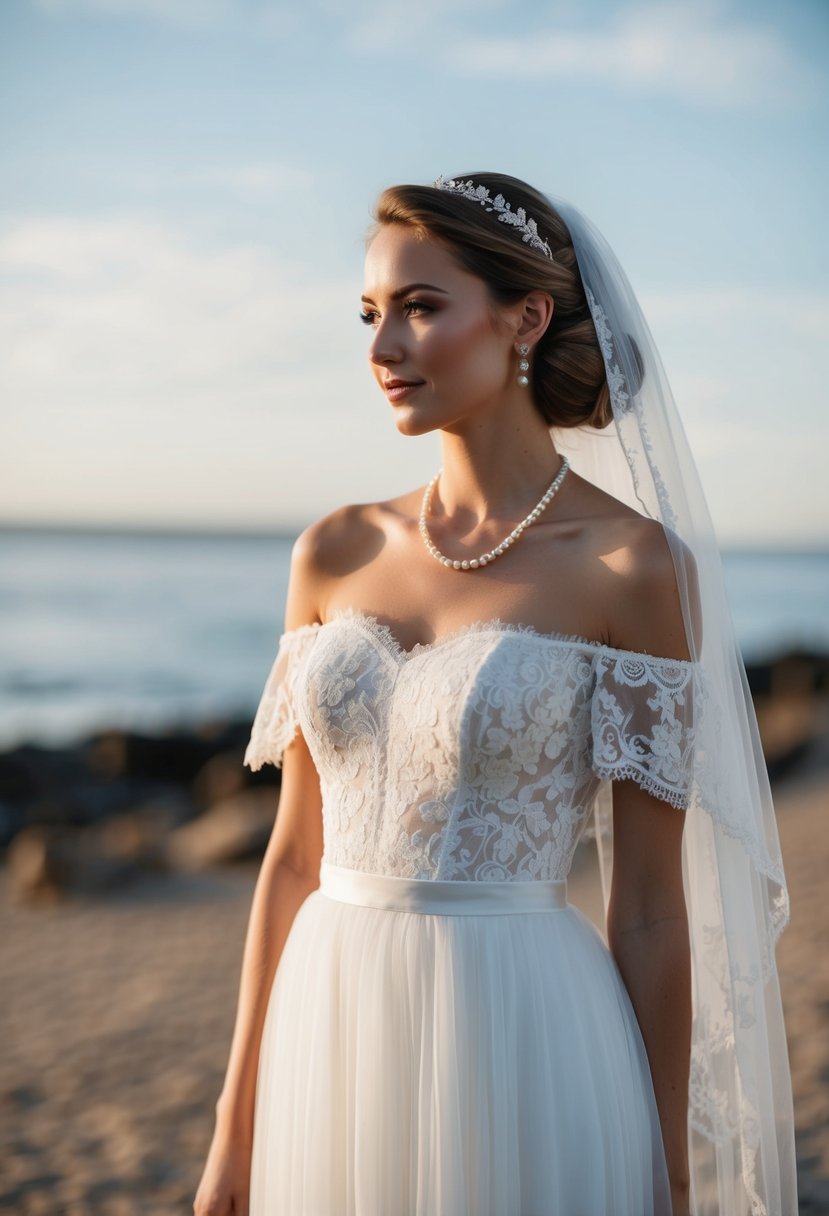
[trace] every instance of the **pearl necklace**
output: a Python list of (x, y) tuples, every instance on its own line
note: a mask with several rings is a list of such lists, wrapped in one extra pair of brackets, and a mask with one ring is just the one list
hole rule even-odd
[(419, 521), (419, 529), (427, 549), (442, 565), (457, 570), (477, 569), (488, 564), (514, 544), (528, 526), (534, 522), (544, 510), (559, 488), (569, 467), (569, 462), (566, 456), (562, 456), (562, 463), (556, 476), (536, 506), (532, 510), (499, 545), (475, 559), (463, 560), (453, 560), (442, 554), (432, 542), (426, 523), (426, 519), (434, 487), (443, 469), (437, 472), (426, 488), (423, 498)]

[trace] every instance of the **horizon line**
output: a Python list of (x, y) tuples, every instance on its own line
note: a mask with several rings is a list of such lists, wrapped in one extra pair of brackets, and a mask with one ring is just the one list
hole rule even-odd
[[(295, 539), (303, 529), (313, 522), (269, 526), (239, 525), (203, 525), (81, 522), (0, 520), (0, 536), (12, 533), (144, 538), (161, 539), (244, 539), (261, 540)], [(736, 538), (718, 540), (720, 551), (734, 553), (757, 552), (768, 554), (829, 555), (829, 539), (794, 537), (784, 539)]]

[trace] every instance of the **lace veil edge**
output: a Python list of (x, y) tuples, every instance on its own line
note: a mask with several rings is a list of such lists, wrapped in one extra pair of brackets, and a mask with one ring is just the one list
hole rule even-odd
[[(722, 1216), (790, 1216), (797, 1208), (791, 1085), (774, 949), (789, 916), (789, 903), (769, 782), (757, 721), (727, 599), (719, 548), (699, 474), (657, 349), (631, 285), (611, 248), (588, 218), (565, 200), (549, 198), (568, 227), (603, 356), (614, 418), (608, 428), (551, 428), (551, 438), (577, 473), (661, 525), (673, 560), (689, 652), (701, 675), (695, 692), (693, 773), (683, 839), (683, 870), (692, 958), (693, 1015), (689, 1131), (692, 1160), (692, 1212)], [(595, 798), (594, 821), (606, 911), (612, 862), (612, 782), (603, 779)]]

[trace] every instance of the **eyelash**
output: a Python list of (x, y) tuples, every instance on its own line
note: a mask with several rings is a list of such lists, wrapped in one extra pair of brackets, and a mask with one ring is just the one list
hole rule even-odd
[[(407, 315), (412, 315), (408, 310), (415, 308), (420, 311), (431, 312), (432, 308), (423, 302), (416, 299), (410, 299), (403, 302), (402, 308), (407, 311)], [(373, 325), (377, 314), (375, 310), (366, 310), (359, 313), (360, 320), (367, 325)]]

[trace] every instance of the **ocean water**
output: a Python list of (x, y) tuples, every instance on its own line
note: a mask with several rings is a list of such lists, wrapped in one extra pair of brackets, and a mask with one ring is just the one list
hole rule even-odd
[[(0, 748), (23, 742), (65, 744), (103, 728), (161, 729), (232, 716), (252, 717), (282, 631), (292, 537), (251, 537), (0, 530)], [(829, 552), (750, 552), (724, 552), (723, 561), (734, 624), (746, 663), (796, 645), (829, 652)]]

